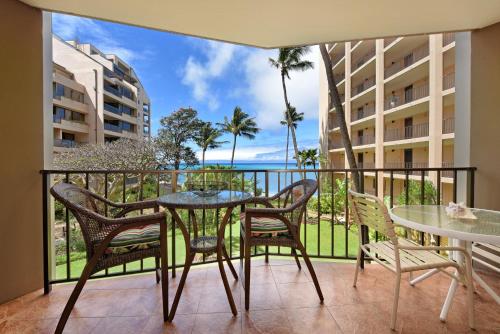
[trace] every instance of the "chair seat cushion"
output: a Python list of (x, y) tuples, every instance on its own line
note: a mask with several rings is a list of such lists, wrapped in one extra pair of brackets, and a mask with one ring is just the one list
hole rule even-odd
[(146, 249), (159, 246), (160, 226), (159, 224), (151, 224), (138, 228), (132, 228), (124, 231), (115, 236), (110, 243), (106, 253), (120, 254), (129, 252), (135, 250)]
[[(262, 217), (257, 218), (252, 218), (251, 225), (251, 232), (252, 236), (269, 236), (269, 235), (273, 236), (284, 235), (282, 234), (288, 235), (288, 229), (285, 223), (278, 219), (272, 218)], [(245, 220), (245, 213), (240, 213), (240, 221), (243, 223)]]

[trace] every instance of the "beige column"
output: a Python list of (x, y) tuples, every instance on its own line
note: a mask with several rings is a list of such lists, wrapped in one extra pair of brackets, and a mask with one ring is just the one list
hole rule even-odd
[(2, 268), (0, 278), (0, 303), (4, 302), (42, 287), (43, 283), (42, 212), (42, 178), (39, 171), (44, 168), (50, 168), (53, 135), (52, 130), (51, 92), (52, 88), (52, 67), (50, 39), (50, 15), (16, 0), (1, 0), (0, 5), (0, 13), (6, 13), (0, 21), (0, 40), (8, 52), (0, 52), (0, 59), (2, 66), (2, 79), (0, 83), (0, 97), (4, 105), (0, 111), (0, 149), (2, 156), (0, 167), (0, 181), (2, 188), (0, 195), (0, 266)]
[[(443, 108), (442, 88), (443, 74), (442, 34), (434, 34), (429, 36), (429, 52), (430, 56), (429, 63), (429, 135), (428, 158), (428, 163), (429, 167), (442, 167), (442, 130)], [(437, 173), (430, 173), (430, 178), (435, 185), (437, 181)]]
[[(350, 127), (351, 119), (351, 50), (352, 46), (353, 46), (351, 42), (346, 42), (345, 45), (345, 84), (344, 82), (345, 88), (345, 103), (344, 107), (345, 119), (347, 126), (349, 137), (351, 134), (351, 125)], [(347, 159), (347, 155), (344, 153), (345, 164), (346, 169), (351, 167)]]
[[(375, 156), (375, 168), (384, 168), (384, 93), (384, 40), (379, 38), (376, 42), (376, 51), (375, 74), (376, 80), (375, 84), (376, 86), (375, 95), (376, 93), (375, 102)], [(379, 173), (376, 181), (378, 186), (378, 197), (383, 198), (384, 194), (384, 177), (383, 173)]]
[[(458, 33), (456, 40), (456, 93), (455, 128), (455, 166), (473, 166), (478, 168), (475, 179), (475, 207), (496, 210), (500, 210), (500, 156), (499, 152), (500, 134), (498, 127), (500, 123), (500, 114), (498, 110), (498, 98), (500, 90), (500, 23), (470, 32)], [(459, 195), (463, 195), (467, 186), (463, 183), (459, 183)], [(459, 200), (465, 200), (462, 196)]]

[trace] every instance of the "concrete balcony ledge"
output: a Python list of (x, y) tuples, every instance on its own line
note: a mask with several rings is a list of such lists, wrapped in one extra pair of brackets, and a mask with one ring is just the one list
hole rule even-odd
[(411, 65), (402, 69), (384, 80), (384, 84), (386, 84), (398, 77), (406, 74), (420, 66), (428, 62), (429, 62), (430, 56), (428, 55), (417, 61)]
[(59, 96), (61, 97), (54, 98), (53, 97), (52, 102), (54, 105), (69, 109), (82, 113), (87, 114), (89, 113), (89, 107), (87, 104), (67, 98), (63, 96)]
[(55, 128), (57, 128), (73, 132), (78, 132), (87, 134), (89, 131), (89, 127), (87, 123), (62, 119), (61, 120), (60, 122), (53, 122), (54, 129)]

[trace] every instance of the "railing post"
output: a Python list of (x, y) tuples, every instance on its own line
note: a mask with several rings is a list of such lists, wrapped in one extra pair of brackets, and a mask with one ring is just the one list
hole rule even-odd
[[(369, 236), (368, 227), (364, 225), (360, 225), (361, 231), (361, 236), (362, 240), (359, 241), (363, 244), (369, 243)], [(359, 183), (360, 187), (359, 191), (360, 193), (364, 193), (364, 173), (363, 171), (359, 171), (358, 176), (359, 174)], [(364, 270), (364, 264), (365, 260), (364, 256), (361, 257), (360, 268)]]
[(43, 260), (44, 282), (44, 294), (48, 294), (51, 290), (52, 286), (50, 282), (50, 275), (49, 252), (49, 208), (50, 204), (49, 202), (50, 196), (48, 190), (48, 183), (49, 174), (42, 172), (42, 184), (43, 216), (43, 233), (42, 231), (43, 239)]
[(468, 170), (467, 177), (467, 206), (470, 207), (474, 207), (475, 196), (474, 192), (475, 188), (475, 170), (472, 168)]

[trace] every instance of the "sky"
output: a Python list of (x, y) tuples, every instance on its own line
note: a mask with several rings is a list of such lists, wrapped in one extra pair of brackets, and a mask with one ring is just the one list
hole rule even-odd
[[(238, 137), (235, 161), (251, 160), (284, 161), (287, 130), (279, 121), (283, 119), (284, 103), (279, 71), (270, 66), (268, 59), (277, 57), (277, 50), (267, 50), (236, 45), (96, 20), (60, 14), (53, 14), (53, 32), (65, 40), (77, 40), (82, 43), (91, 43), (105, 53), (116, 54), (133, 67), (150, 97), (152, 114), (151, 123), (153, 136), (160, 126), (160, 119), (183, 107), (191, 107), (198, 111), (199, 118), (213, 123), (222, 122), (225, 116), (230, 116), (237, 105), (254, 117), (261, 131), (253, 141)], [(306, 58), (314, 63), (314, 69), (303, 72), (292, 73), (290, 80), (286, 81), (290, 103), (305, 114), (305, 120), (298, 125), (297, 136), (299, 149), (318, 147), (318, 72), (319, 50), (313, 46)], [(206, 160), (231, 160), (231, 142), (218, 149), (207, 151)], [(233, 140), (228, 134), (221, 139), (229, 141)], [(192, 145), (198, 153), (199, 149)]]

